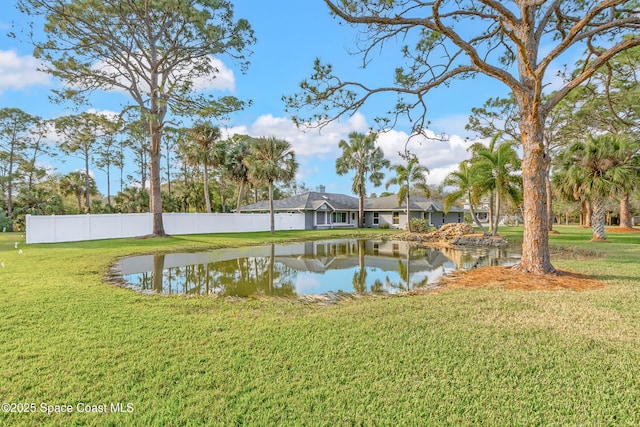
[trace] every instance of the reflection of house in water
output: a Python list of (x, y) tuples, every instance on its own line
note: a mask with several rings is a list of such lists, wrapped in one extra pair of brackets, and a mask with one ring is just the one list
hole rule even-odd
[[(450, 261), (443, 253), (436, 249), (416, 248), (406, 241), (376, 241), (372, 240), (360, 241), (350, 239), (320, 242), (308, 242), (297, 245), (301, 250), (297, 256), (280, 256), (276, 253), (276, 262), (284, 264), (299, 271), (321, 272), (331, 269), (346, 269), (361, 266), (364, 260), (364, 266), (371, 268), (377, 268), (383, 271), (398, 271), (398, 261), (406, 265), (410, 261), (412, 271), (431, 271)], [(360, 258), (364, 254), (364, 259)]]

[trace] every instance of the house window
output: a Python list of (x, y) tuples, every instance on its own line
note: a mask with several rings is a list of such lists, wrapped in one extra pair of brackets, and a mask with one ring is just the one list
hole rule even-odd
[(373, 212), (373, 223), (374, 225), (378, 225), (379, 223), (379, 212)]
[(346, 223), (347, 221), (347, 213), (345, 212), (334, 212), (333, 215), (333, 223)]
[(399, 225), (399, 212), (395, 211), (393, 213), (392, 219), (393, 217), (393, 224), (395, 225)]
[(325, 212), (317, 212), (317, 224), (320, 225), (324, 225), (325, 223)]
[(351, 219), (353, 221), (357, 220), (356, 219), (356, 216), (355, 211), (353, 214), (352, 212)]

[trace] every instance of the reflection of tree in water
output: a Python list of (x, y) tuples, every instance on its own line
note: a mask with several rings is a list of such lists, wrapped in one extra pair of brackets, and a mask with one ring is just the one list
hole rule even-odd
[(384, 284), (380, 279), (376, 279), (371, 287), (371, 292), (374, 293), (381, 293), (385, 292), (385, 289)]
[(362, 293), (366, 292), (366, 288), (367, 272), (365, 262), (365, 240), (357, 240), (358, 262), (358, 269), (354, 273), (352, 280), (352, 284), (354, 289), (356, 293)]
[(371, 286), (371, 293), (378, 293), (387, 292), (391, 290), (406, 291), (412, 289), (422, 287), (428, 284), (429, 277), (426, 277), (418, 281), (411, 281), (412, 268), (412, 260), (429, 259), (433, 254), (438, 252), (431, 249), (409, 246), (404, 259), (398, 259), (397, 264), (397, 269), (400, 281), (392, 281), (389, 276), (385, 276), (385, 282), (377, 278)]
[(354, 289), (356, 293), (365, 293), (366, 291), (367, 270), (363, 268), (359, 268), (353, 273), (352, 284)]
[(378, 280), (376, 285), (388, 289), (394, 289), (400, 291), (405, 291), (422, 287), (427, 285), (430, 278), (426, 277), (419, 281), (411, 281), (411, 250), (406, 259), (406, 263), (402, 260), (398, 260), (398, 270), (400, 281), (396, 282), (392, 281), (388, 276), (385, 277), (385, 281), (384, 283)]
[(131, 278), (128, 279), (130, 283), (142, 290), (149, 291), (154, 291), (160, 293), (164, 293), (163, 279), (163, 274), (165, 258), (165, 254), (154, 254), (153, 259), (153, 270), (150, 272), (144, 272), (134, 276), (136, 280), (132, 282)]
[(295, 295), (294, 279), (296, 274), (295, 270), (274, 262), (274, 251), (273, 246), (269, 257), (247, 257), (207, 264), (207, 282), (214, 283), (216, 292), (222, 296), (236, 296), (245, 297), (257, 295), (291, 296)]
[(216, 279), (220, 290), (220, 295), (227, 296), (238, 296), (245, 297), (255, 295), (290, 296), (295, 296), (295, 288), (293, 279), (296, 275), (296, 271), (284, 265), (270, 262), (270, 258), (262, 257), (250, 257), (216, 263), (217, 273)]
[(154, 254), (153, 263), (153, 271), (141, 273), (126, 279), (140, 290), (146, 290), (161, 293), (178, 293), (196, 295), (207, 295), (216, 293), (225, 296), (238, 296), (245, 297), (257, 295), (294, 296), (296, 271), (284, 265), (275, 263), (273, 246), (269, 257), (249, 257), (204, 264), (195, 264), (165, 269), (165, 254)]

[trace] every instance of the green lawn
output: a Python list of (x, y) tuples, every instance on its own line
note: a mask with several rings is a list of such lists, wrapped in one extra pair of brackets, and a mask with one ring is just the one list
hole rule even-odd
[[(287, 301), (244, 301), (172, 296), (145, 296), (101, 282), (108, 266), (118, 257), (155, 251), (179, 251), (269, 242), (269, 234), (170, 237), (165, 239), (137, 239), (27, 246), (19, 234), (0, 234), (0, 401), (16, 403), (10, 409), (23, 409), (22, 404), (35, 404), (36, 413), (0, 413), (0, 425), (132, 425), (137, 426), (236, 425), (348, 426), (355, 425), (640, 425), (640, 234), (609, 234), (610, 243), (589, 243), (590, 230), (557, 226), (560, 234), (551, 236), (555, 266), (595, 276), (608, 285), (603, 289), (583, 292), (563, 291), (550, 292), (459, 289), (412, 297), (354, 299), (326, 307)], [(277, 239), (317, 238), (353, 233), (346, 230), (339, 232), (281, 232)], [(73, 413), (45, 414), (46, 405), (70, 405)], [(518, 240), (522, 228), (503, 230), (510, 240)], [(110, 413), (79, 413), (87, 404)], [(111, 405), (119, 403), (133, 412), (111, 413)], [(597, 255), (597, 259), (582, 260), (584, 254)]]

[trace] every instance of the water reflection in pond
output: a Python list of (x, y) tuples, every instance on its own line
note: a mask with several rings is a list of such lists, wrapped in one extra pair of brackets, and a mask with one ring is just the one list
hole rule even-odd
[(343, 292), (352, 293), (393, 293), (421, 287), (434, 283), (444, 274), (460, 269), (467, 269), (488, 265), (501, 265), (516, 264), (520, 255), (508, 249), (489, 248), (457, 249), (416, 247), (401, 241), (385, 241), (344, 239), (337, 240), (216, 250), (204, 253), (161, 254), (131, 257), (120, 260), (117, 267), (130, 287), (139, 291), (172, 294), (239, 296), (243, 297), (257, 295), (289, 296)]

